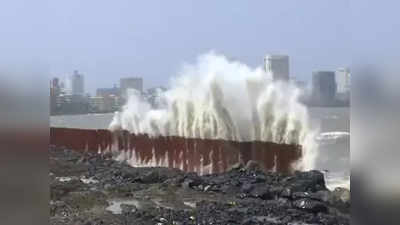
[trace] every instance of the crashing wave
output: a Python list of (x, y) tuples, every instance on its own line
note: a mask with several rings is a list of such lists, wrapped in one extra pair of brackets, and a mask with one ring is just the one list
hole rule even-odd
[(298, 101), (300, 90), (290, 83), (284, 82), (273, 82), (271, 74), (266, 73), (261, 67), (253, 69), (239, 62), (229, 60), (225, 57), (212, 52), (199, 57), (195, 65), (185, 65), (178, 76), (171, 80), (170, 89), (161, 94), (158, 101), (163, 103), (161, 107), (154, 108), (138, 94), (132, 94), (121, 112), (116, 113), (109, 127), (112, 130), (124, 129), (134, 133), (146, 133), (153, 136), (178, 136), (194, 138), (219, 139), (242, 141), (251, 141), (256, 140), (282, 143), (299, 144), (303, 146), (303, 161), (298, 165), (305, 169), (312, 169), (316, 155), (313, 134), (309, 127), (307, 108)]
[(336, 132), (327, 132), (321, 133), (315, 137), (316, 140), (320, 142), (337, 141), (337, 140), (346, 138), (350, 137), (350, 133), (348, 132), (334, 131)]

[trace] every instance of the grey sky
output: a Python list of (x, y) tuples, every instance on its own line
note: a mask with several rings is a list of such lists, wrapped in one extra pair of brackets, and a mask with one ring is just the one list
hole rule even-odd
[(149, 0), (143, 1), (121, 0), (111, 1), (89, 0), (28, 1), (16, 0), (2, 3), (0, 9), (1, 26), (0, 45), (3, 57), (18, 57), (39, 62), (46, 66), (51, 75), (62, 77), (72, 73), (75, 68), (86, 76), (86, 89), (93, 94), (96, 87), (110, 87), (124, 76), (143, 76), (145, 88), (166, 84), (170, 76), (174, 75), (183, 62), (192, 62), (200, 54), (212, 50), (243, 62), (251, 66), (261, 65), (265, 53), (281, 53), (290, 55), (291, 75), (303, 80), (308, 80), (313, 69), (330, 69), (350, 65), (351, 61), (350, 34), (350, 2), (345, 0), (328, 1), (324, 0), (235, 1), (227, 0), (214, 1), (208, 0), (195, 1), (183, 0)]

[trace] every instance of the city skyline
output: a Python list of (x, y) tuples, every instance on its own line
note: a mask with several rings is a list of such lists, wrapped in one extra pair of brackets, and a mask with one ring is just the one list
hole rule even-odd
[[(150, 89), (157, 87), (167, 87), (169, 83), (169, 79), (164, 83), (160, 83), (157, 85), (146, 84), (145, 79), (146, 76), (128, 75), (123, 75), (128, 73), (122, 73), (122, 75), (118, 75), (113, 76), (113, 81), (103, 86), (99, 86), (95, 85), (96, 82), (89, 83), (89, 89), (85, 81), (84, 89), (87, 90), (84, 94), (89, 94), (95, 96), (98, 89), (108, 88), (119, 87), (121, 79), (128, 78), (142, 78), (142, 90)], [(289, 55), (279, 54), (266, 54), (263, 58), (263, 62), (254, 67), (260, 67), (267, 71), (266, 64), (266, 57), (271, 56), (273, 57), (278, 56), (283, 56), (287, 57), (287, 66), (290, 67), (290, 73), (288, 68), (287, 74), (290, 78), (285, 80), (291, 80), (301, 82), (307, 84), (312, 83), (312, 75), (314, 71), (322, 70), (327, 71), (331, 71), (336, 72), (342, 70), (340, 69), (350, 70), (350, 67), (346, 65), (340, 65), (335, 68), (311, 68), (309, 72), (308, 77), (305, 79), (300, 78), (292, 74), (291, 58)], [(70, 72), (60, 76), (61, 75), (52, 74), (51, 77), (56, 77), (60, 79), (60, 83), (64, 83), (67, 87), (69, 81), (75, 72), (79, 71), (84, 77), (86, 74), (81, 72), (81, 71), (76, 69), (72, 69), (72, 76)], [(172, 78), (173, 76), (169, 77)], [(65, 88), (68, 89), (68, 87)]]
[[(289, 72), (291, 65), (290, 56), (282, 54), (265, 54), (264, 62), (256, 67), (263, 67), (264, 71), (274, 73), (273, 71), (281, 67), (287, 67), (284, 80), (289, 81), (289, 80), (302, 83), (311, 88), (311, 87), (307, 85), (312, 84), (313, 74), (316, 71), (326, 71), (333, 72), (336, 74), (345, 70), (350, 75), (350, 68), (347, 66), (343, 66), (343, 65), (333, 69), (319, 68), (310, 70), (309, 77), (308, 79), (300, 79)], [(98, 89), (106, 89), (121, 88), (121, 81), (125, 79), (140, 79), (141, 84), (139, 89), (143, 92), (145, 90), (153, 88), (162, 87), (168, 87), (168, 80), (166, 83), (158, 85), (145, 85), (144, 78), (143, 76), (130, 76), (123, 75), (119, 76), (114, 76), (115, 80), (112, 82), (103, 86), (96, 86), (91, 84), (93, 90), (88, 90), (85, 85), (82, 89), (87, 90), (84, 94), (88, 94), (94, 96), (98, 96)], [(68, 92), (72, 92), (70, 85), (72, 85), (67, 83), (71, 81), (72, 77), (78, 72), (85, 77), (85, 75), (75, 68), (71, 74), (67, 74), (63, 76), (51, 75), (52, 79), (55, 78), (59, 79), (61, 84), (66, 86), (64, 89)], [(272, 65), (271, 62), (267, 62), (267, 58), (274, 58), (276, 57), (281, 58), (285, 58), (286, 62), (282, 65), (280, 65), (274, 69), (270, 68), (268, 69), (267, 67)], [(277, 61), (281, 64), (280, 59)]]
[[(310, 0), (306, 1), (260, 1), (250, 4), (246, 2), (216, 1), (129, 1), (107, 2), (70, 0), (58, 2), (48, 1), (44, 4), (30, 3), (20, 6), (13, 3), (6, 3), (11, 7), (18, 7), (19, 16), (5, 14), (5, 21), (13, 21), (4, 26), (5, 33), (14, 34), (16, 28), (23, 20), (23, 27), (35, 28), (23, 30), (17, 36), (30, 37), (22, 43), (8, 35), (0, 37), (0, 43), (9, 43), (1, 49), (9, 58), (14, 55), (23, 56), (28, 60), (32, 58), (41, 63), (51, 76), (63, 76), (76, 69), (84, 73), (87, 84), (86, 89), (93, 94), (96, 87), (104, 87), (115, 82), (121, 76), (141, 76), (146, 80), (145, 87), (165, 85), (171, 77), (177, 74), (184, 63), (192, 63), (200, 55), (213, 50), (230, 58), (234, 58), (251, 67), (261, 66), (265, 53), (290, 55), (291, 59), (291, 74), (301, 80), (309, 80), (313, 69), (326, 69), (331, 70), (348, 65), (351, 61), (351, 48), (349, 16), (350, 7), (347, 0), (329, 1)], [(28, 51), (23, 46), (29, 46)]]

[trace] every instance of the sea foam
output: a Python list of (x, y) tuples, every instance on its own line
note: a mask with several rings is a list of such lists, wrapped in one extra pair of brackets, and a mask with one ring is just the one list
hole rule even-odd
[(240, 62), (228, 60), (225, 56), (211, 52), (198, 57), (196, 63), (184, 65), (177, 76), (171, 79), (170, 88), (159, 96), (157, 107), (153, 107), (138, 94), (132, 93), (122, 111), (116, 113), (109, 127), (110, 130), (124, 129), (136, 134), (145, 133), (154, 136), (178, 136), (194, 138), (219, 139), (242, 141), (269, 141), (277, 143), (299, 144), (303, 146), (303, 159), (294, 166), (298, 169), (313, 169), (314, 163), (316, 157), (315, 132), (310, 129), (307, 108), (297, 100), (301, 91), (289, 82), (272, 82), (272, 75), (266, 72), (260, 67), (252, 68)]

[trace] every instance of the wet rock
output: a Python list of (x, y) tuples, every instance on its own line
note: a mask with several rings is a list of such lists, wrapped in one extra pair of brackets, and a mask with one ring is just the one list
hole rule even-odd
[(249, 160), (246, 164), (245, 169), (251, 171), (256, 170), (260, 170), (262, 169), (260, 165), (255, 161), (253, 160)]
[(187, 188), (191, 188), (195, 186), (199, 186), (199, 185), (203, 184), (204, 181), (195, 173), (188, 173), (184, 178), (184, 180), (182, 184), (182, 187)]
[[(50, 213), (50, 224), (60, 225), (67, 224), (161, 224), (165, 225), (202, 224), (337, 224), (348, 225), (350, 220), (349, 210), (350, 206), (350, 191), (338, 189), (332, 192), (326, 189), (323, 178), (318, 171), (300, 172), (291, 175), (287, 175), (270, 172), (263, 173), (258, 166), (250, 165), (245, 170), (238, 165), (225, 173), (200, 176), (195, 173), (185, 173), (176, 169), (162, 168), (133, 168), (123, 163), (116, 162), (98, 154), (93, 155), (77, 153), (72, 151), (50, 151), (50, 186), (51, 190)], [(122, 214), (113, 214), (106, 210), (109, 202), (115, 199), (120, 199), (124, 200), (135, 199), (138, 208), (131, 204), (120, 204)], [(56, 177), (79, 177), (92, 178), (99, 182), (89, 182), (85, 184), (78, 179), (62, 182), (58, 181)], [(187, 203), (196, 202), (195, 208), (188, 207)], [(81, 157), (85, 158), (78, 162)]]
[(238, 162), (232, 165), (233, 166), (228, 167), (227, 171), (229, 172), (242, 169), (243, 167), (244, 169), (244, 165), (240, 162)]
[(167, 223), (169, 221), (166, 219), (161, 217), (159, 220), (161, 223)]
[(296, 192), (294, 193), (293, 193), (291, 197), (296, 200), (298, 199), (307, 198), (311, 198), (311, 194), (308, 192)]
[(327, 210), (327, 206), (321, 202), (314, 200), (303, 198), (305, 199), (300, 199), (293, 202), (293, 206), (297, 208), (315, 213), (322, 212), (326, 212)]
[(121, 204), (120, 207), (123, 214), (127, 214), (137, 211), (137, 209), (135, 205), (127, 204)]
[(148, 184), (154, 183), (158, 183), (160, 180), (159, 174), (158, 171), (153, 170), (151, 171), (150, 171), (141, 176), (139, 180), (143, 183)]
[(254, 185), (249, 183), (245, 184), (244, 183), (241, 187), (241, 192), (246, 193), (248, 193), (254, 189)]
[(208, 185), (204, 187), (204, 192), (206, 192), (210, 190), (211, 190), (212, 185), (211, 187), (211, 185)]
[(282, 193), (284, 188), (282, 186), (276, 185), (270, 185), (269, 187), (269, 191), (271, 195), (275, 198), (277, 198), (281, 196), (281, 192)]
[(321, 190), (326, 190), (325, 182), (323, 173), (319, 171), (313, 170), (314, 171), (302, 172), (296, 171), (295, 174), (295, 179), (292, 180), (292, 187), (293, 185), (295, 191), (308, 191), (315, 192)]
[(350, 204), (351, 198), (350, 191), (344, 188), (337, 188), (331, 193), (331, 197), (329, 200), (331, 204), (332, 205), (336, 208), (343, 212), (348, 213), (350, 212)]
[(323, 191), (318, 191), (314, 193), (312, 193), (310, 194), (311, 198), (324, 202), (330, 202), (330, 199), (332, 195), (330, 191), (326, 190), (321, 190)]
[(128, 179), (132, 179), (132, 180), (138, 177), (138, 173), (135, 169), (135, 168), (124, 167), (119, 170), (121, 171), (116, 171), (116, 174), (120, 174), (123, 178)]
[(164, 182), (164, 184), (168, 186), (170, 185), (171, 186), (182, 186), (180, 185), (184, 182), (185, 178), (183, 175), (178, 175), (178, 176), (167, 179)]
[(335, 199), (336, 200), (341, 201), (346, 204), (350, 204), (351, 196), (350, 191), (347, 189), (338, 187), (337, 189), (336, 187), (332, 193)]
[(266, 182), (267, 179), (265, 175), (263, 174), (257, 174), (255, 177), (254, 183), (261, 183)]
[(269, 191), (269, 187), (265, 185), (257, 185), (250, 191), (249, 196), (256, 198), (260, 198), (264, 200), (268, 199), (272, 199), (272, 197), (273, 197)]
[(281, 197), (290, 198), (291, 198), (292, 194), (292, 189), (287, 187), (285, 189), (284, 187), (281, 193)]

